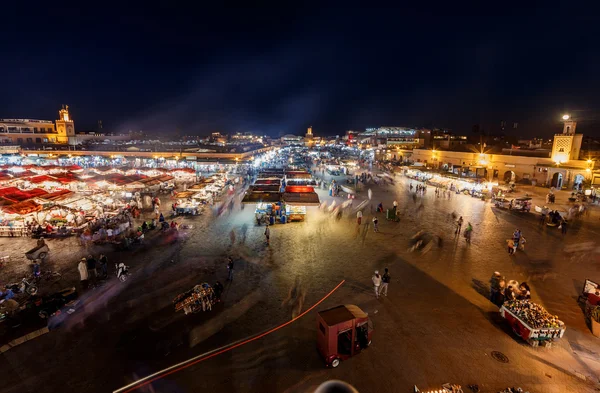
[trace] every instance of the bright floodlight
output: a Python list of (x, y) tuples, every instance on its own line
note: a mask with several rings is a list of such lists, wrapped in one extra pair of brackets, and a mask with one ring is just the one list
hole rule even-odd
[(563, 121), (564, 120), (568, 120), (570, 119), (570, 115), (566, 114), (562, 116)]

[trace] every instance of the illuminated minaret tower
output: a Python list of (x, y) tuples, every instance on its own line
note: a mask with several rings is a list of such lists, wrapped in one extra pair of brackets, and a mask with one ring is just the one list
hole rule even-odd
[(75, 143), (75, 138), (74, 123), (70, 116), (69, 111), (68, 105), (63, 105), (61, 110), (59, 110), (59, 120), (56, 120), (56, 130), (58, 134), (58, 140), (62, 143)]
[(313, 139), (312, 126), (309, 126), (307, 130), (307, 133), (305, 134), (305, 138), (311, 140)]

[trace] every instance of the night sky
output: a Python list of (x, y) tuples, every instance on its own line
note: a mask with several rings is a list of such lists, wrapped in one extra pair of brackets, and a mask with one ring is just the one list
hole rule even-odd
[[(212, 132), (252, 131), (276, 136), (287, 133), (303, 134), (310, 124), (317, 135), (331, 135), (383, 125), (451, 128), (460, 134), (470, 132), (474, 124), (482, 124), (487, 131), (499, 131), (500, 120), (507, 121), (509, 134), (549, 135), (560, 130), (559, 118), (566, 110), (579, 120), (579, 131), (600, 136), (600, 53), (598, 8), (552, 7), (545, 3), (545, 9), (493, 7), (459, 9), (449, 2), (441, 8), (430, 2), (421, 8), (358, 9), (345, 2), (329, 8), (290, 7), (284, 2), (244, 8), (220, 8), (198, 2), (192, 7), (165, 5), (161, 8), (135, 8), (122, 5), (100, 9), (78, 9), (47, 1), (42, 7), (27, 1), (21, 10), (3, 4), (2, 22), (0, 118), (37, 118), (55, 120), (60, 104), (69, 104), (78, 130), (92, 130), (100, 118), (106, 131), (143, 130), (152, 133), (206, 134)], [(514, 121), (520, 123), (517, 132), (510, 130)]]

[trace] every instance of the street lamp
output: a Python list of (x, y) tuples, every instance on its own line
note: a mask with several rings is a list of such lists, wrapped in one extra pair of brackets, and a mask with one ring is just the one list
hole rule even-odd
[(570, 115), (568, 114), (564, 114), (562, 117), (563, 121), (564, 119), (565, 121), (570, 119)]

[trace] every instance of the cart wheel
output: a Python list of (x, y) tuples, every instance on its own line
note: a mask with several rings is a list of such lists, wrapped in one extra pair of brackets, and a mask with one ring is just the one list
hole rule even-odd
[(334, 368), (338, 367), (340, 363), (340, 360), (337, 358), (335, 358), (331, 363), (331, 367)]
[(42, 253), (38, 254), (38, 259), (44, 260), (47, 256), (47, 253), (45, 252), (40, 252)]

